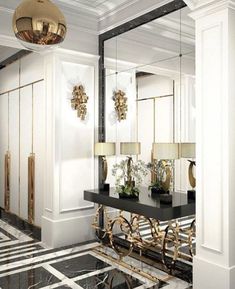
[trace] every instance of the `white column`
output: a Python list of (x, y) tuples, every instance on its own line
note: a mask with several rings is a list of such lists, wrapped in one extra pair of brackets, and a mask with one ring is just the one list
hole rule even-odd
[[(84, 190), (96, 187), (94, 171), (94, 154), (93, 149), (95, 141), (95, 123), (95, 119), (97, 103), (97, 87), (98, 71), (98, 57), (96, 56), (61, 50), (45, 55), (46, 121), (46, 147), (45, 184), (44, 207), (42, 219), (42, 241), (47, 245), (53, 247), (58, 247), (66, 245), (73, 244), (94, 239), (94, 232), (91, 227), (95, 212), (95, 208), (93, 203), (88, 202), (83, 199)], [(77, 117), (77, 111), (73, 110), (71, 106), (71, 102), (73, 87), (80, 84), (84, 86), (85, 91), (89, 98), (87, 104), (87, 115), (84, 121)]]
[(210, 1), (213, 3), (202, 6), (191, 14), (196, 21), (196, 100), (197, 134), (196, 138), (197, 146), (197, 191), (196, 208), (197, 236), (197, 253), (194, 259), (194, 289), (235, 289), (235, 283), (235, 9), (235, 1)]

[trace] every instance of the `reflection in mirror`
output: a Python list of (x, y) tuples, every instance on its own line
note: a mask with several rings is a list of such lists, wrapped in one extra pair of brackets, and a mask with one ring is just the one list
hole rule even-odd
[[(133, 156), (133, 160), (143, 160), (149, 167), (147, 177), (143, 176), (143, 186), (154, 184), (165, 192), (195, 190), (194, 173), (195, 168), (194, 155), (183, 157), (181, 153), (182, 144), (195, 144), (195, 71), (194, 22), (189, 16), (189, 7), (184, 8), (105, 41), (104, 46), (106, 114), (106, 142), (116, 142), (116, 156), (109, 159), (110, 168), (124, 158), (120, 154), (120, 142), (141, 142), (141, 153), (137, 156)], [(153, 144), (157, 145), (158, 143), (177, 144), (178, 155), (174, 157), (165, 157), (165, 161), (161, 159), (156, 160), (153, 154)], [(116, 176), (112, 176), (110, 169), (107, 179), (111, 186), (115, 185)]]

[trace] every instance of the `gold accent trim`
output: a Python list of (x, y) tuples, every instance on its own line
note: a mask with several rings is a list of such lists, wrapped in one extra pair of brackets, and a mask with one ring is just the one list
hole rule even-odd
[(32, 152), (28, 158), (28, 219), (29, 223), (33, 224), (34, 223), (35, 205), (35, 154), (33, 153)]
[(10, 210), (10, 172), (11, 156), (9, 151), (7, 151), (5, 155), (5, 162), (4, 169), (5, 175), (4, 192), (4, 203), (5, 211), (9, 212)]
[[(129, 256), (131, 253), (133, 249), (133, 241), (132, 243), (133, 238), (133, 236), (132, 238), (133, 232), (132, 227), (130, 223), (127, 219), (122, 216), (122, 211), (120, 211), (120, 213), (118, 217), (114, 218), (112, 222), (110, 224), (108, 233), (109, 237), (110, 244), (114, 251), (116, 252), (120, 259), (121, 259), (126, 256)], [(116, 245), (114, 237), (114, 226), (117, 225), (118, 225), (121, 231), (125, 236), (125, 240), (129, 241), (129, 247), (127, 251), (125, 252), (124, 252)]]

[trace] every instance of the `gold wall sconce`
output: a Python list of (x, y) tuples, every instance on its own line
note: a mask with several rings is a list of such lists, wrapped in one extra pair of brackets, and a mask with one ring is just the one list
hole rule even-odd
[(77, 110), (77, 116), (82, 119), (80, 120), (85, 120), (85, 119), (87, 112), (87, 104), (89, 97), (86, 95), (85, 90), (83, 85), (78, 85), (74, 86), (72, 94), (73, 98), (71, 99), (71, 103), (72, 109)]
[(118, 91), (114, 91), (113, 99), (115, 103), (115, 109), (117, 116), (118, 121), (125, 120), (127, 116), (128, 107), (127, 102), (127, 97), (125, 97), (125, 92), (124, 92), (121, 90), (116, 90)]
[(108, 143), (103, 142), (99, 142), (95, 144), (94, 150), (95, 156), (98, 156), (102, 158), (102, 188), (100, 188), (106, 191), (110, 190), (109, 189), (109, 184), (106, 183), (107, 176), (108, 172), (108, 166), (106, 156), (112, 156), (116, 154), (116, 148), (115, 143), (107, 142)]

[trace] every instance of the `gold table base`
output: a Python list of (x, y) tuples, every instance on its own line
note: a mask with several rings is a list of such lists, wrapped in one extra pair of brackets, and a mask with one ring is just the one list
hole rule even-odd
[[(130, 255), (134, 248), (138, 248), (141, 252), (146, 249), (157, 249), (161, 255), (162, 262), (166, 268), (171, 272), (174, 268), (177, 260), (182, 259), (191, 262), (195, 254), (195, 250), (193, 246), (193, 240), (195, 239), (196, 231), (195, 220), (193, 220), (189, 228), (182, 228), (177, 220), (171, 220), (163, 231), (161, 228), (159, 221), (154, 219), (134, 214), (131, 214), (130, 220), (124, 217), (123, 211), (120, 211), (118, 216), (112, 219), (111, 219), (103, 205), (100, 205), (97, 210), (92, 226), (96, 231), (97, 236), (101, 241), (108, 240), (107, 245), (113, 248), (121, 261), (123, 257)], [(126, 251), (120, 250), (120, 246), (117, 245), (115, 241), (115, 230), (116, 226), (120, 231), (129, 245)], [(140, 227), (143, 222), (147, 223), (150, 230), (151, 235), (150, 239), (145, 239), (141, 232)], [(98, 222), (100, 213), (103, 209), (104, 215), (104, 228), (100, 227)], [(189, 255), (179, 251), (179, 248), (183, 245), (189, 246)], [(187, 238), (181, 238), (182, 233), (188, 236)]]

